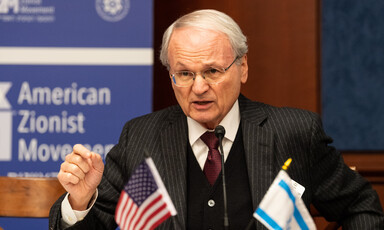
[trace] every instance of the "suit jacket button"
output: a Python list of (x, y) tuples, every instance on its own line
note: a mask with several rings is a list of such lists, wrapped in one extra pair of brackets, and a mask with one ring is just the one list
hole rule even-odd
[(208, 206), (210, 207), (214, 207), (215, 205), (215, 201), (211, 199), (211, 200), (208, 201)]

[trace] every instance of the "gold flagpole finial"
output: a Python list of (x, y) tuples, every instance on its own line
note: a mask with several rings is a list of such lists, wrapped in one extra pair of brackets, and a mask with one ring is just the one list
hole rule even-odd
[(284, 164), (282, 167), (283, 170), (287, 170), (290, 165), (292, 161), (292, 158), (289, 158)]

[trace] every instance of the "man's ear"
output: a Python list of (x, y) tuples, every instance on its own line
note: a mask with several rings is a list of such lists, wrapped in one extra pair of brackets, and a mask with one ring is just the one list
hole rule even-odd
[(247, 60), (247, 56), (246, 54), (240, 59), (242, 60), (241, 65), (241, 83), (245, 84), (247, 82), (248, 76), (248, 67)]

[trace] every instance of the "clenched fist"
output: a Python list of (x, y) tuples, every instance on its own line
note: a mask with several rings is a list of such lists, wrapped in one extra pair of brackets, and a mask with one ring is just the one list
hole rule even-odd
[(104, 168), (104, 164), (100, 155), (89, 150), (82, 145), (76, 144), (73, 148), (73, 152), (66, 156), (65, 161), (61, 165), (60, 171), (58, 175), (58, 179), (62, 185), (69, 194), (69, 201), (71, 205), (73, 210), (83, 210), (87, 209), (87, 206), (101, 180)]

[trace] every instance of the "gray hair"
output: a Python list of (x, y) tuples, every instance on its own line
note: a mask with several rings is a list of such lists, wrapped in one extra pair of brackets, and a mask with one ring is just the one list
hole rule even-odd
[(188, 26), (211, 30), (223, 33), (223, 34), (227, 35), (233, 50), (235, 57), (241, 57), (247, 53), (248, 51), (247, 39), (236, 22), (232, 18), (226, 14), (215, 10), (211, 10), (198, 10), (183, 16), (178, 19), (171, 25), (168, 28), (164, 33), (160, 53), (160, 60), (164, 66), (166, 66), (169, 70), (168, 53), (168, 48), (170, 39), (173, 32), (177, 28), (188, 27)]

